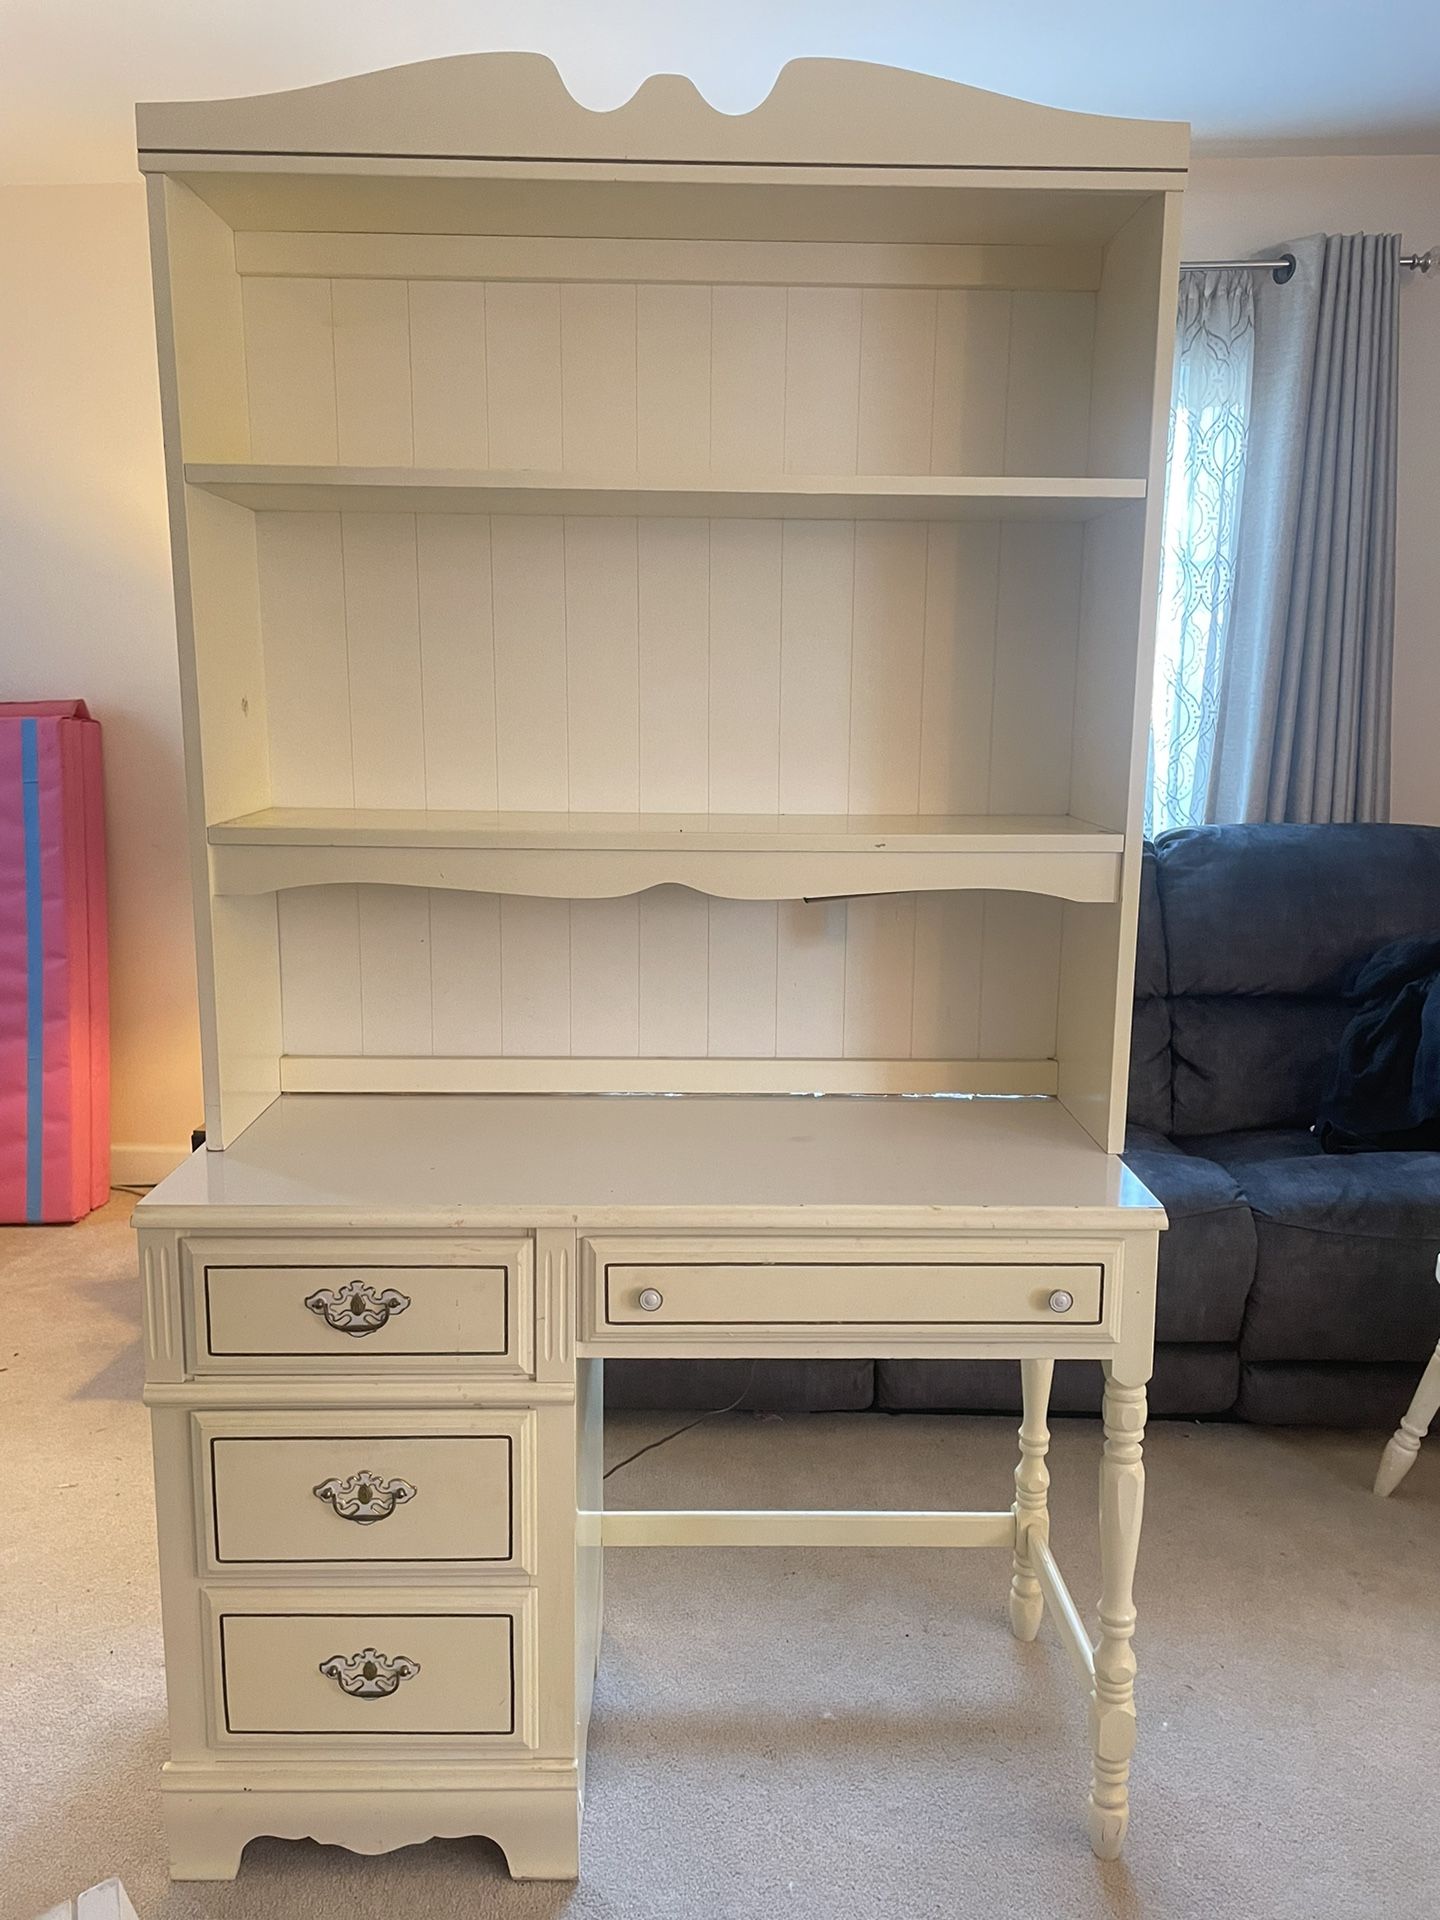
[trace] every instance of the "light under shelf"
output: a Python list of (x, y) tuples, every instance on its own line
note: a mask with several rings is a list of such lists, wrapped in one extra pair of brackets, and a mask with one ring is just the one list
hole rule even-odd
[(634, 478), (588, 477), (541, 471), (491, 471), (329, 466), (186, 464), (185, 477), (191, 485), (254, 510), (477, 513), (618, 516), (914, 520), (979, 519), (1083, 520), (1145, 498), (1144, 479), (1007, 476), (853, 476), (760, 474), (692, 477), (645, 483)]
[(210, 826), (212, 876), (216, 892), (254, 894), (304, 886), (356, 883), (446, 888), (558, 898), (608, 898), (675, 883), (715, 896), (742, 899), (790, 899), (859, 894), (984, 888), (1033, 892), (1081, 902), (1108, 902), (1118, 899), (1123, 835), (1068, 816), (794, 815), (696, 815), (271, 808)]

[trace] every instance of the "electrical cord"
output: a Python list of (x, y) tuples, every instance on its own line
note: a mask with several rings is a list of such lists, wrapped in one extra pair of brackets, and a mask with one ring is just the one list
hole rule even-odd
[(750, 1392), (753, 1385), (756, 1362), (751, 1361), (743, 1389), (729, 1404), (709, 1410), (677, 1428), (649, 1442), (604, 1471), (602, 1478), (607, 1480), (620, 1470), (647, 1454), (665, 1445), (709, 1420), (737, 1409)]

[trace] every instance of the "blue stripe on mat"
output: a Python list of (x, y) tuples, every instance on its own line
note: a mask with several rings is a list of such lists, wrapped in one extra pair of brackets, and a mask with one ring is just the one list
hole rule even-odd
[(21, 721), (22, 794), (23, 808), (27, 983), (26, 1220), (38, 1223), (43, 1214), (43, 918), (38, 751), (38, 727), (33, 717)]

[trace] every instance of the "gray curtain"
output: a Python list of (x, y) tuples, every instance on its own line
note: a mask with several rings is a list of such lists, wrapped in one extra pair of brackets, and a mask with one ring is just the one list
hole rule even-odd
[(1295, 275), (1281, 286), (1266, 275), (1257, 289), (1256, 336), (1248, 454), (1223, 681), (1211, 771), (1208, 818), (1219, 821), (1370, 821), (1388, 818), (1392, 663), (1397, 407), (1399, 237), (1312, 236), (1279, 249), (1296, 257)]

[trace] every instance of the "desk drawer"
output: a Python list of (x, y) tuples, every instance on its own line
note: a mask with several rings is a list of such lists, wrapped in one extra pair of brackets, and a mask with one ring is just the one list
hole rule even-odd
[(1103, 1268), (1092, 1264), (760, 1262), (696, 1265), (608, 1262), (605, 1269), (606, 1323), (617, 1326), (840, 1325), (931, 1326), (1044, 1323), (1097, 1323), (1100, 1317)]
[(584, 1336), (590, 1353), (648, 1352), (676, 1357), (731, 1351), (760, 1356), (808, 1351), (830, 1354), (953, 1356), (957, 1351), (1028, 1351), (1059, 1338), (1065, 1350), (1102, 1358), (1116, 1334), (1124, 1249), (1113, 1241), (1090, 1235), (777, 1234), (588, 1235), (580, 1245)]
[(320, 1372), (431, 1371), (460, 1363), (470, 1370), (504, 1373), (529, 1371), (532, 1305), (530, 1247), (524, 1240), (493, 1243), (209, 1240), (188, 1245), (195, 1371), (202, 1372)]
[(320, 1736), (383, 1741), (401, 1736), (484, 1738), (513, 1742), (520, 1716), (518, 1609), (356, 1612), (303, 1612), (282, 1602), (271, 1611), (228, 1609), (223, 1597), (215, 1596), (219, 1673), (218, 1730), (222, 1735)]
[(345, 1568), (447, 1565), (509, 1575), (530, 1565), (528, 1488), (533, 1484), (534, 1414), (528, 1411), (441, 1415), (416, 1411), (405, 1415), (227, 1413), (194, 1415), (204, 1532), (211, 1566), (217, 1570), (251, 1566)]

